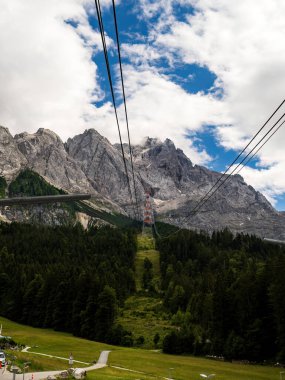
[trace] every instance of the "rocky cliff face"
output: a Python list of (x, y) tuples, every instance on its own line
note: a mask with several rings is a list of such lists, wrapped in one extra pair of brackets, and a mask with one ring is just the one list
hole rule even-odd
[(71, 192), (91, 192), (93, 189), (88, 179), (80, 168), (80, 165), (70, 157), (66, 151), (63, 143), (59, 137), (52, 131), (43, 129), (39, 129), (35, 134), (22, 133), (14, 137), (19, 150), (27, 160), (29, 168), (30, 168), (60, 188), (66, 189)]
[(81, 168), (81, 163), (73, 159), (68, 153), (61, 139), (53, 132), (49, 130), (40, 128), (35, 134), (29, 134), (25, 132), (17, 135), (13, 138), (7, 129), (0, 127), (0, 152), (3, 151), (2, 162), (0, 169), (8, 182), (15, 178), (23, 169), (28, 168), (32, 169), (56, 187), (72, 193), (91, 193), (95, 202), (99, 202), (102, 209), (124, 213), (124, 210), (110, 199), (105, 198), (103, 194), (97, 192), (95, 187), (92, 184), (92, 180), (87, 177)]
[(0, 175), (6, 178), (7, 182), (13, 180), (18, 174), (27, 164), (27, 160), (23, 154), (19, 150), (15, 141), (7, 128), (0, 126)]
[[(136, 210), (131, 205), (130, 195), (121, 150), (111, 144), (107, 139), (103, 137), (94, 129), (90, 129), (81, 134), (69, 139), (66, 144), (66, 149), (68, 153), (76, 162), (80, 163), (80, 167), (92, 184), (93, 188), (104, 197), (111, 200), (125, 210), (128, 214), (133, 216)], [(136, 191), (139, 202), (142, 204), (144, 196), (144, 183), (136, 171), (135, 176)], [(129, 178), (134, 200), (133, 180), (131, 173), (131, 166), (127, 150), (126, 151), (127, 169), (129, 174)]]
[[(221, 174), (197, 165), (193, 165), (189, 158), (168, 139), (163, 142), (157, 139), (146, 138), (142, 145), (133, 146), (136, 188), (139, 202), (143, 208), (144, 191), (150, 191), (153, 197), (157, 215), (161, 220), (181, 226), (212, 231), (212, 230), (227, 227), (236, 232), (254, 233), (263, 236), (285, 239), (283, 229), (285, 214), (277, 212), (269, 203), (264, 196), (246, 184), (241, 176), (233, 176), (194, 217), (191, 212), (197, 203), (215, 183)], [(34, 134), (21, 133), (13, 138), (7, 129), (0, 127), (0, 173), (9, 183), (23, 168), (31, 168), (57, 187), (70, 192), (85, 192), (92, 193), (102, 208), (123, 213), (130, 208), (130, 200), (121, 152), (118, 146), (111, 143), (94, 130), (89, 130), (68, 140), (65, 145), (53, 131), (40, 129)], [(126, 146), (127, 169), (131, 174), (131, 167)], [(133, 184), (130, 176), (132, 189)]]

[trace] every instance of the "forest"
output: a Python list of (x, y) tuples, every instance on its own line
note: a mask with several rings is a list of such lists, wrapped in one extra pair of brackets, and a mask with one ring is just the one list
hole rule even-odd
[(166, 336), (163, 343), (163, 350), (168, 353), (189, 353), (197, 355), (207, 355), (229, 359), (247, 360), (251, 362), (277, 361), (285, 363), (285, 304), (284, 300), (285, 290), (285, 247), (267, 243), (254, 236), (242, 235), (234, 235), (229, 231), (215, 232), (211, 235), (184, 230), (176, 233), (166, 239), (157, 238), (157, 248), (160, 252), (160, 258), (163, 298), (165, 306), (171, 314), (172, 323), (179, 328)]
[[(243, 235), (234, 235), (228, 230), (209, 234), (183, 230), (171, 234), (168, 238), (156, 237), (156, 247), (160, 254), (160, 266), (161, 282), (159, 288), (150, 286), (152, 279), (151, 261), (144, 262), (143, 288), (146, 296), (155, 297), (164, 301), (160, 312), (168, 317), (172, 330), (163, 340), (163, 352), (177, 354), (186, 353), (203, 356), (221, 357), (227, 360), (245, 360), (251, 362), (285, 362), (285, 247), (265, 242), (255, 236)], [(117, 323), (117, 315), (125, 300), (136, 292), (135, 277), (135, 260), (137, 248), (137, 229), (107, 227), (83, 229), (81, 225), (51, 226), (13, 223), (9, 224), (0, 223), (0, 314), (12, 320), (28, 325), (70, 332), (77, 336), (109, 343), (128, 346), (133, 344), (132, 334)]]
[(134, 261), (136, 249), (136, 237), (133, 230), (123, 230), (107, 227), (97, 229), (91, 228), (86, 231), (80, 225), (72, 226), (58, 226), (54, 227), (39, 225), (13, 223), (9, 224), (0, 223), (0, 309), (1, 315), (15, 321), (37, 327), (42, 327), (69, 332), (85, 338), (117, 344), (128, 344), (130, 334), (115, 323), (118, 306), (135, 290), (134, 271)]

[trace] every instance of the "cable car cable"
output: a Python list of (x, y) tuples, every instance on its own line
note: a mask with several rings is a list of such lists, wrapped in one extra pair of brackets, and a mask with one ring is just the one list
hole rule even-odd
[(129, 151), (131, 163), (131, 167), (133, 180), (134, 192), (137, 210), (138, 215), (139, 217), (139, 210), (137, 192), (135, 180), (133, 161), (133, 157), (131, 145), (129, 126), (129, 121), (126, 102), (125, 90), (123, 74), (121, 56), (120, 45), (117, 18), (115, 0), (112, 0), (113, 12), (116, 36), (117, 44), (118, 55), (120, 71), (121, 83), (123, 96), (125, 116), (127, 129), (128, 139)]
[[(101, 8), (100, 4), (100, 0), (95, 0), (95, 4), (98, 21), (101, 37), (103, 48), (109, 83), (110, 87), (113, 105), (115, 113), (116, 122), (118, 130), (121, 149), (124, 166), (125, 171), (126, 175), (128, 188), (130, 195), (130, 196), (131, 203), (134, 207), (133, 196), (131, 189), (129, 178), (126, 161), (123, 145), (122, 140), (120, 128), (118, 116), (116, 104), (114, 92), (112, 79), (109, 61), (108, 54), (108, 50), (106, 45), (105, 34), (102, 16)], [(135, 212), (134, 210), (134, 215), (136, 214), (136, 210)], [(135, 206), (134, 209), (135, 210)]]

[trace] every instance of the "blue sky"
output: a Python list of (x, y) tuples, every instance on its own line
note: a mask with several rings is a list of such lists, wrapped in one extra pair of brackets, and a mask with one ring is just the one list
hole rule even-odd
[[(217, 76), (206, 67), (196, 64), (186, 64), (182, 62), (176, 62), (174, 65), (169, 62), (165, 56), (161, 55), (161, 58), (149, 63), (188, 93), (196, 94), (199, 92), (206, 94), (213, 90)], [(152, 47), (152, 40), (149, 36), (149, 32), (152, 28), (153, 23), (157, 22), (158, 15), (146, 20), (138, 15), (138, 8), (132, 0), (122, 2), (117, 8), (116, 6), (121, 45), (128, 44), (147, 44)], [(225, 170), (226, 166), (237, 156), (235, 150), (224, 150), (219, 144), (210, 126), (205, 125), (203, 131), (192, 134), (186, 134), (187, 138), (191, 139), (198, 150), (206, 150), (212, 158), (208, 166), (214, 170), (221, 171)], [(104, 98), (94, 103), (99, 107), (107, 101), (112, 102), (105, 62), (104, 55), (101, 50), (93, 57), (99, 69), (99, 78), (101, 87), (104, 91)], [(106, 33), (115, 41), (115, 32), (113, 20), (113, 13), (111, 8), (103, 8), (103, 20)], [(194, 8), (180, 5), (175, 9), (175, 15), (179, 21), (183, 21), (186, 15), (194, 12)], [(116, 47), (112, 47), (109, 51), (109, 58), (111, 62), (113, 78), (117, 78), (116, 73), (118, 58)], [(89, 20), (94, 29), (98, 28), (98, 24), (96, 15), (92, 15)], [(131, 64), (130, 60), (127, 54), (123, 54), (123, 64)], [(122, 103), (120, 88), (117, 94), (118, 104)]]
[[(188, 64), (176, 62), (175, 65), (169, 63), (166, 57), (161, 55), (160, 59), (150, 63), (153, 66), (169, 77), (171, 81), (182, 87), (185, 91), (195, 94), (199, 92), (208, 93), (213, 87), (217, 76), (207, 68), (197, 64)], [(157, 21), (158, 16), (152, 17), (150, 21), (137, 16), (138, 7), (134, 6), (135, 2), (129, 0), (122, 3), (116, 7), (117, 17), (120, 35), (120, 41), (121, 45), (126, 44), (147, 44), (152, 47), (152, 41), (149, 37), (149, 32), (152, 28), (152, 24)], [(110, 93), (104, 56), (102, 50), (93, 57), (99, 69), (99, 74), (100, 84), (105, 93), (105, 98), (95, 103), (98, 106), (107, 101), (111, 101), (111, 97)], [(113, 13), (111, 8), (103, 8), (103, 20), (106, 33), (115, 41), (115, 32), (113, 18)], [(178, 6), (175, 12), (178, 20), (183, 20), (186, 14), (193, 11), (193, 7)], [(118, 58), (116, 48), (109, 49), (109, 58), (113, 66), (113, 77), (117, 77), (114, 73), (114, 69), (118, 63)], [(89, 20), (93, 28), (98, 29), (97, 15), (91, 15)], [(123, 64), (131, 64), (127, 54), (123, 54)]]
[[(284, 98), (285, 78), (284, 22), (285, 2), (281, 0), (241, 0), (237, 2), (205, 0), (117, 0), (117, 10), (132, 143), (139, 143), (146, 135), (162, 139), (169, 138), (186, 153), (193, 163), (203, 165), (218, 171), (224, 170)], [(112, 142), (117, 142), (118, 138), (112, 106), (93, 0), (26, 0), (11, 0), (3, 5), (0, 17), (0, 46), (6, 60), (0, 60), (0, 123), (6, 126), (14, 133), (25, 131), (34, 132), (39, 128), (50, 128), (60, 135), (64, 141), (88, 128), (94, 128)], [(285, 131), (283, 127), (262, 150), (248, 168), (244, 168), (241, 173), (247, 183), (259, 190), (280, 210), (285, 210), (285, 153), (283, 145)], [(119, 117), (124, 130), (124, 117), (120, 91), (113, 21), (110, 0), (101, 0), (107, 39), (119, 107)]]

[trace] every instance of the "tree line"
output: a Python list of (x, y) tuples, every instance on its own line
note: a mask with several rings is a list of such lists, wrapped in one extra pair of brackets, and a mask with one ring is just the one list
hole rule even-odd
[(90, 339), (118, 344), (130, 344), (130, 334), (121, 327), (116, 325), (116, 315), (119, 305), (123, 305), (124, 299), (135, 290), (134, 269), (134, 261), (136, 249), (136, 236), (134, 231), (104, 227), (99, 229), (91, 228), (86, 231), (80, 225), (70, 226), (48, 226), (12, 223), (10, 224), (0, 223), (0, 309), (1, 315), (15, 321), (37, 327), (51, 328), (62, 331), (70, 332), (75, 335)]
[(164, 305), (170, 312), (172, 323), (179, 327), (165, 338), (163, 344), (164, 351), (170, 353), (186, 353), (222, 356), (228, 359), (248, 360), (258, 362), (266, 360), (277, 360), (285, 363), (285, 304), (284, 300), (285, 290), (285, 250), (283, 246), (269, 244), (254, 236), (244, 235), (234, 236), (228, 229), (221, 232), (215, 232), (210, 236), (206, 234), (199, 234), (192, 231), (181, 231), (171, 236), (167, 239), (157, 239), (157, 247), (160, 252), (160, 262)]

